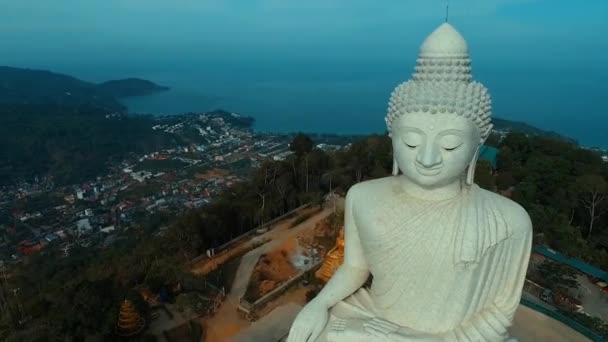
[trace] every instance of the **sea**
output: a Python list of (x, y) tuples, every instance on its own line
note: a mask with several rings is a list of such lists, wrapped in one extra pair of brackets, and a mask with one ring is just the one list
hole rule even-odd
[[(255, 117), (255, 130), (266, 132), (303, 132), (349, 134), (385, 133), (384, 118), (390, 93), (399, 83), (411, 78), (414, 60), (409, 64), (400, 60), (388, 61), (365, 61), (344, 62), (307, 61), (259, 61), (245, 64), (223, 63), (179, 65), (139, 72), (136, 76), (172, 88), (168, 91), (145, 96), (127, 98), (122, 100), (132, 114), (176, 114), (188, 112), (202, 112), (220, 109)], [(608, 92), (608, 69), (596, 70), (577, 67), (528, 67), (520, 65), (474, 65), (473, 76), (487, 87), (492, 95), (494, 116), (505, 119), (524, 122), (545, 130), (553, 131), (576, 140), (584, 146), (608, 148), (608, 113), (605, 96)], [(105, 72), (106, 79), (113, 73)], [(122, 72), (122, 77), (129, 76)]]

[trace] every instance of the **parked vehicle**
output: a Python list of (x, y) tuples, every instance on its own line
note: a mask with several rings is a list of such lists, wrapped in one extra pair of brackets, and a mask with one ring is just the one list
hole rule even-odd
[(541, 293), (540, 295), (540, 299), (545, 302), (550, 303), (554, 302), (553, 301), (553, 294), (551, 290), (549, 289), (544, 289)]

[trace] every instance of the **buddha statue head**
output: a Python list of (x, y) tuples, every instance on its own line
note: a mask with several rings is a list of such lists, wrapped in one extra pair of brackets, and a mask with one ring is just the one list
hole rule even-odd
[(474, 172), (480, 146), (485, 142), (492, 128), (491, 119), (491, 100), (487, 90), (482, 84), (472, 81), (469, 55), (466, 40), (449, 24), (445, 23), (433, 32), (422, 44), (412, 79), (399, 85), (391, 94), (386, 122), (389, 134), (392, 139), (394, 161), (392, 174), (397, 175), (400, 171), (412, 182), (423, 188), (432, 189), (442, 187), (464, 178), (468, 185), (473, 184)]

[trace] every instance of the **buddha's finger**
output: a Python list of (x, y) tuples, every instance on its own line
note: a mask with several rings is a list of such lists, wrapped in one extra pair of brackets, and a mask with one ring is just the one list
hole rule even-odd
[(288, 333), (288, 335), (286, 341), (287, 342), (293, 342), (293, 332), (291, 328)]
[(307, 331), (307, 329), (305, 330), (303, 330), (300, 335), (299, 341), (304, 342), (308, 342), (309, 340), (310, 332)]
[(381, 340), (386, 340), (387, 336), (386, 334), (377, 330), (372, 329), (368, 330), (366, 328), (366, 332), (367, 332), (369, 336), (375, 337)]
[(309, 338), (311, 333), (307, 331), (304, 331), (301, 336), (301, 341), (304, 342), (315, 342)]
[(292, 342), (305, 342), (302, 337), (302, 334), (301, 329), (295, 329), (294, 334), (293, 341), (289, 341)]
[(363, 325), (365, 330), (369, 332), (378, 333), (385, 335), (389, 333), (389, 331), (385, 328), (372, 322), (368, 322), (370, 323), (364, 323)]
[(288, 336), (286, 340), (286, 342), (295, 342), (294, 335), (294, 333), (292, 329), (291, 329), (288, 334)]
[(393, 331), (398, 329), (399, 327), (399, 326), (393, 323), (382, 319), (376, 318), (375, 317), (372, 321), (379, 325), (387, 328)]
[(332, 330), (335, 331), (339, 332), (344, 330), (346, 327), (346, 321), (343, 319), (336, 319), (332, 324)]
[(373, 326), (375, 329), (380, 331), (384, 333), (385, 334), (387, 334), (393, 331), (395, 331), (394, 330), (384, 324), (383, 324), (379, 322), (370, 322), (369, 324)]

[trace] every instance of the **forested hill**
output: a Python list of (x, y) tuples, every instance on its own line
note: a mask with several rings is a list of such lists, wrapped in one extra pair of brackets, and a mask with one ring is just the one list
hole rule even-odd
[(71, 76), (43, 70), (37, 70), (0, 66), (0, 103), (41, 104), (47, 104), (77, 106), (87, 106), (96, 107), (108, 111), (123, 111), (127, 108), (118, 101), (122, 97), (144, 95), (154, 92), (167, 90), (169, 88), (157, 85), (149, 81), (132, 78), (110, 81), (99, 84), (83, 81)]
[(174, 137), (163, 132), (152, 130), (153, 120), (145, 116), (132, 116), (122, 115), (105, 117), (106, 112), (98, 107), (57, 105), (53, 104), (0, 104), (0, 186), (23, 180), (29, 180), (36, 176), (52, 175), (57, 184), (72, 184), (93, 178), (106, 169), (106, 162), (112, 158), (121, 158), (131, 152), (143, 153), (176, 144)]

